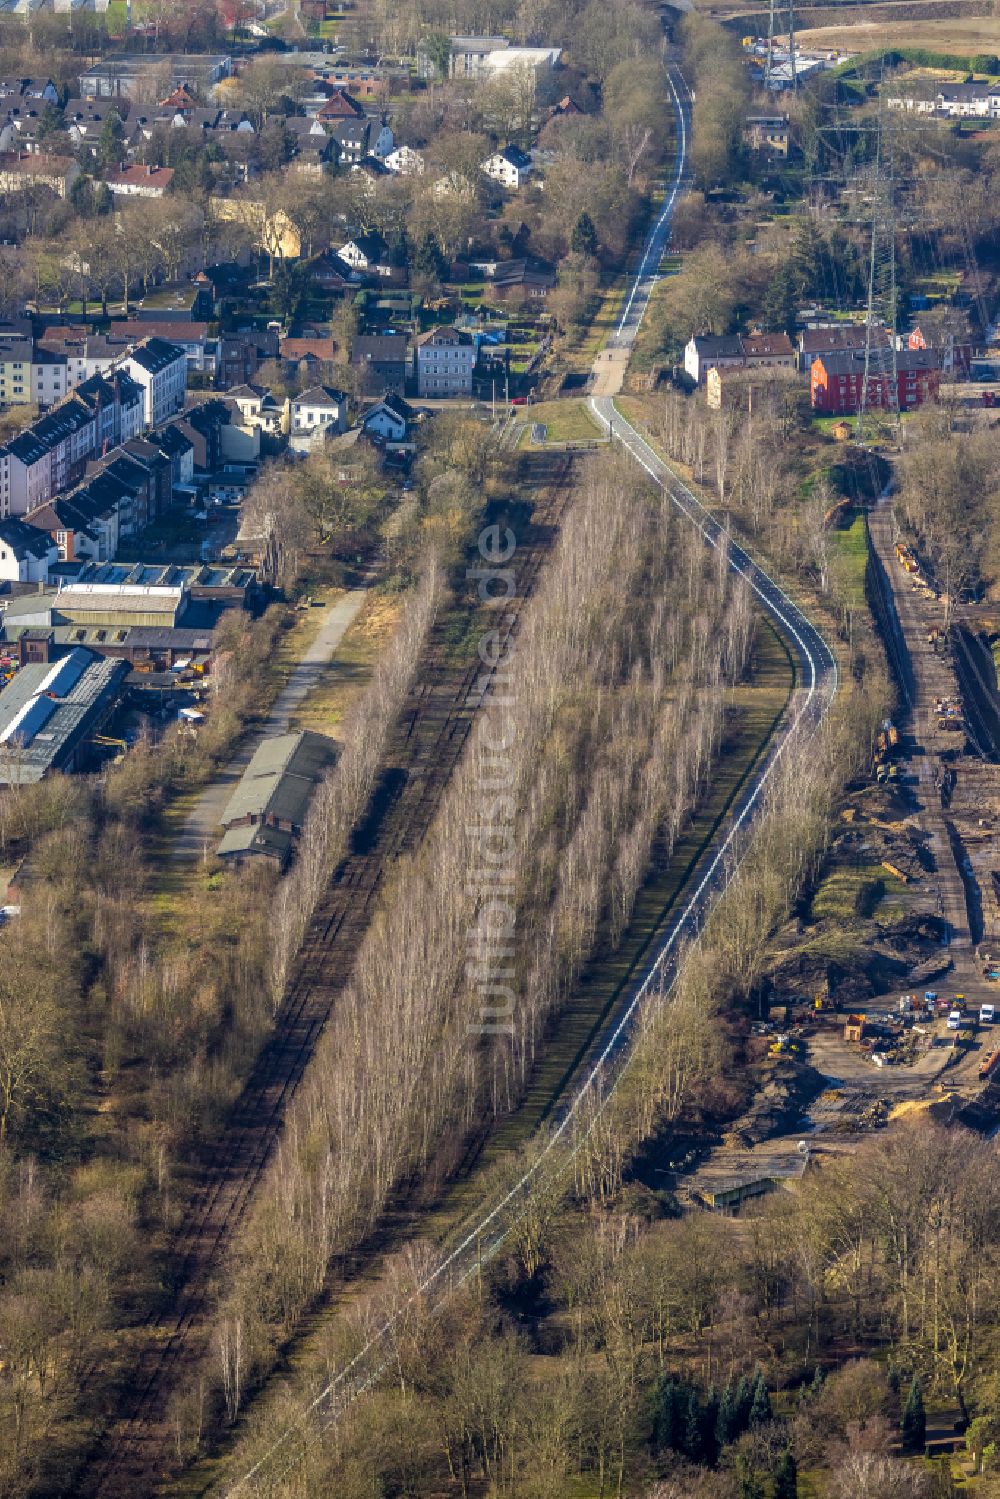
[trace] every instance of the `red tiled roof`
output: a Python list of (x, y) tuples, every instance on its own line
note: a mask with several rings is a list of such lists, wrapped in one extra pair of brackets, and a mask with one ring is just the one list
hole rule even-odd
[(112, 184), (140, 186), (145, 185), (165, 190), (171, 183), (175, 172), (171, 168), (136, 165), (116, 171), (107, 172), (104, 179), (109, 186)]
[(335, 340), (330, 338), (283, 338), (280, 343), (280, 352), (282, 357), (288, 359), (302, 359), (311, 355), (315, 358), (324, 361), (332, 361), (337, 347)]

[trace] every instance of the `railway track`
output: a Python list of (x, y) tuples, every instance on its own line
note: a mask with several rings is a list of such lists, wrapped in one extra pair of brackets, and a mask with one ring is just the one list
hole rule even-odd
[[(423, 668), (396, 729), (368, 837), (342, 860), (313, 916), (273, 1031), (231, 1114), (229, 1124), (204, 1160), (201, 1182), (172, 1245), (169, 1278), (174, 1288), (166, 1303), (148, 1317), (141, 1330), (146, 1343), (128, 1380), (128, 1394), (118, 1419), (93, 1455), (76, 1492), (97, 1499), (131, 1499), (154, 1492), (173, 1466), (165, 1419), (169, 1397), (202, 1351), (202, 1325), (211, 1302), (211, 1281), (247, 1210), (281, 1130), (283, 1118), (338, 996), (349, 978), (386, 874), (395, 861), (420, 843), (434, 815), (484, 697), (483, 679), (492, 677), (472, 643), (459, 661), (448, 638), (456, 619), (452, 609), (434, 624)], [(518, 545), (517, 593), (507, 604), (501, 621), (491, 609), (488, 626), (499, 628), (504, 648), (515, 630), (558, 529), (571, 489), (572, 460), (563, 456), (532, 459), (542, 493)]]

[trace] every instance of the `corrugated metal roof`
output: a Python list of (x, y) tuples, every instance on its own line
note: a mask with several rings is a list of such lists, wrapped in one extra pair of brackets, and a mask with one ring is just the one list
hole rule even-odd
[(264, 739), (258, 746), (222, 817), (224, 827), (248, 818), (260, 821), (267, 818), (301, 827), (316, 787), (337, 754), (333, 741), (310, 730)]
[(0, 742), (4, 747), (0, 768), (0, 784), (24, 784), (40, 780), (47, 772), (67, 762), (79, 743), (92, 732), (120, 694), (120, 686), (128, 669), (124, 662), (103, 658), (86, 649), (75, 649), (55, 662), (23, 666), (12, 681), (0, 694)]

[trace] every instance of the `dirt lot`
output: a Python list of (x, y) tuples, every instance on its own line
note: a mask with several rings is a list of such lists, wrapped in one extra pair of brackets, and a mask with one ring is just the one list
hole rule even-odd
[(796, 32), (797, 44), (804, 49), (866, 51), (888, 46), (914, 46), (962, 56), (1000, 52), (1000, 17), (965, 17), (952, 18), (883, 20), (846, 25), (823, 26)]

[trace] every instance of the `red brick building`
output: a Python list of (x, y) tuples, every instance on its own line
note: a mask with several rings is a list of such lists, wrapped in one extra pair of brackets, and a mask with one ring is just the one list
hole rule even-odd
[[(910, 410), (938, 397), (940, 378), (937, 356), (933, 350), (902, 350), (895, 353), (890, 349), (874, 349), (870, 351), (867, 392), (864, 402), (866, 409), (889, 409)], [(865, 380), (865, 354), (863, 350), (844, 350), (818, 355), (812, 362), (810, 376), (811, 403), (814, 410), (825, 415), (855, 414), (860, 408)], [(896, 388), (893, 395), (893, 360), (895, 356)]]

